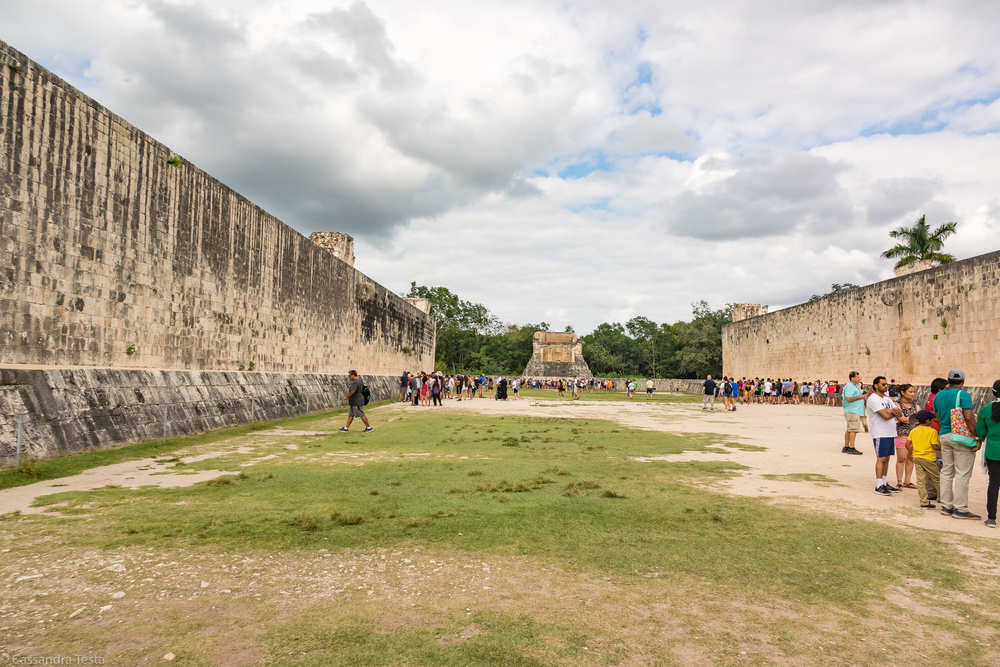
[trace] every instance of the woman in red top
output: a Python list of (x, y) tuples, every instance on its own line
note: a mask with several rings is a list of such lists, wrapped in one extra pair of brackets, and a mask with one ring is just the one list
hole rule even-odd
[[(949, 385), (948, 382), (945, 378), (935, 378), (930, 385), (930, 395), (924, 407), (924, 409), (936, 414), (933, 405), (936, 394)], [(937, 416), (927, 425), (932, 427), (935, 431), (939, 431), (939, 424)]]

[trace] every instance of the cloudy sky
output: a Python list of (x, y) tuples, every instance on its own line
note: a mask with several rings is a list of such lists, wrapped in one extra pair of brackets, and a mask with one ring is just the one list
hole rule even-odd
[(661, 322), (688, 318), (692, 301), (794, 304), (839, 282), (871, 282), (892, 276), (890, 262), (879, 258), (889, 230), (926, 214), (930, 223), (961, 222), (947, 249), (961, 258), (1000, 249), (1000, 3), (993, 0), (729, 2), (523, 2), (516, 0), (463, 2), (214, 0), (206, 3), (157, 0), (4, 0), (0, 37), (301, 231), (338, 230), (355, 235), (358, 268), (398, 292), (411, 282), (447, 286), (465, 298), (484, 303), (505, 321), (571, 324), (579, 331), (640, 314)]

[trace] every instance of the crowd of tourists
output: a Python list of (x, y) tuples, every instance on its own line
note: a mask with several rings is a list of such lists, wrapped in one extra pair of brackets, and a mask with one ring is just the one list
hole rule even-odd
[[(988, 474), (986, 526), (996, 528), (997, 498), (1000, 488), (1000, 379), (991, 386), (994, 400), (975, 413), (971, 394), (964, 389), (965, 373), (959, 369), (951, 369), (945, 378), (937, 378), (931, 383), (929, 396), (922, 407), (915, 402), (916, 390), (911, 384), (898, 385), (894, 396), (889, 381), (883, 376), (874, 377), (870, 390), (865, 390), (860, 373), (853, 371), (844, 390), (845, 437), (842, 453), (858, 455), (862, 453), (856, 446), (856, 435), (863, 430), (871, 433), (875, 459), (875, 494), (889, 496), (907, 489), (917, 489), (922, 509), (935, 509), (937, 499), (942, 514), (964, 520), (980, 520), (981, 516), (970, 511), (968, 506), (969, 484), (977, 458), (977, 452), (985, 446), (981, 461)], [(896, 485), (888, 481), (889, 463), (892, 455), (896, 456)]]
[(709, 375), (703, 385), (704, 391), (703, 410), (713, 410), (716, 402), (721, 399), (726, 410), (735, 411), (737, 404), (781, 404), (838, 406), (842, 404), (842, 384), (837, 380), (796, 380), (789, 378), (739, 378), (725, 376), (716, 381)]

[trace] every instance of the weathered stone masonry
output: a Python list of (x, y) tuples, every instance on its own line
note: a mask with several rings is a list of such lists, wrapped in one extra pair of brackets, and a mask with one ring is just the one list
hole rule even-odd
[[(433, 369), (435, 327), (428, 313), (354, 270), (350, 238), (339, 234), (331, 250), (317, 245), (0, 40), (0, 368), (0, 450), (0, 463), (10, 452), (15, 414), (29, 422), (35, 456), (44, 456), (161, 434), (153, 425), (163, 404), (173, 413), (171, 433), (186, 433), (249, 420), (248, 395), (257, 397), (258, 417), (302, 413), (306, 394), (316, 394), (309, 407), (336, 405), (342, 393), (343, 374), (352, 367), (366, 375), (377, 400), (393, 394), (400, 370)], [(37, 367), (94, 367), (90, 370), (48, 371)], [(256, 374), (236, 372), (253, 364)]]
[(183, 369), (235, 369), (253, 362), (257, 370), (340, 373), (353, 366), (377, 374), (397, 374), (403, 369), (432, 368), (434, 353), (434, 325), (428, 316), (202, 171), (4, 43), (0, 46), (0, 363)]
[(868, 381), (878, 374), (918, 385), (928, 385), (933, 378), (945, 375), (950, 368), (963, 368), (970, 386), (990, 386), (1000, 375), (1000, 358), (997, 354), (997, 334), (1000, 330), (1000, 252), (995, 252), (895, 278), (779, 311), (734, 322), (723, 327), (723, 349), (724, 371), (727, 375), (847, 380), (849, 370), (859, 370)]

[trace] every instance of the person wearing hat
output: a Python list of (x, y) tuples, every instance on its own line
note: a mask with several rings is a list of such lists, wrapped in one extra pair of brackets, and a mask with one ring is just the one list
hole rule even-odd
[(931, 498), (938, 496), (939, 478), (939, 471), (936, 461), (940, 447), (938, 432), (930, 424), (936, 417), (934, 413), (928, 410), (920, 410), (909, 418), (914, 425), (907, 434), (906, 448), (916, 468), (918, 490), (921, 509), (932, 509), (936, 506), (930, 502)]
[(980, 516), (969, 511), (968, 506), (968, 487), (975, 461), (975, 454), (982, 444), (971, 447), (952, 441), (951, 410), (957, 408), (961, 409), (970, 432), (975, 432), (976, 416), (973, 410), (971, 394), (962, 388), (965, 381), (965, 373), (959, 369), (951, 369), (948, 374), (948, 387), (939, 392), (935, 398), (933, 406), (938, 418), (940, 431), (939, 435), (943, 464), (940, 475), (940, 492), (939, 497), (941, 513), (957, 519), (978, 520)]
[(984, 459), (987, 467), (989, 478), (987, 493), (987, 518), (984, 525), (992, 528), (996, 528), (998, 492), (1000, 492), (1000, 380), (996, 380), (992, 386), (994, 401), (982, 407), (976, 421), (976, 433), (980, 441), (985, 444)]

